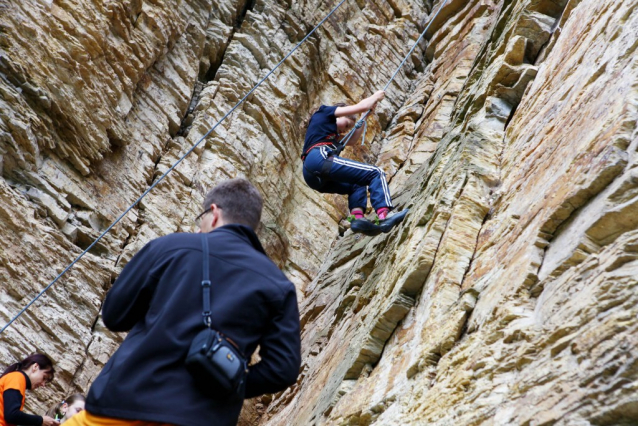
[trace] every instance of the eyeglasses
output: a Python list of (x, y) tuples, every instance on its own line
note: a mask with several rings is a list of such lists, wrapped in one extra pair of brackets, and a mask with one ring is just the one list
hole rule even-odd
[[(201, 221), (204, 215), (212, 211), (212, 208), (208, 208), (197, 216), (194, 220), (194, 222), (197, 227), (201, 227)], [(221, 209), (223, 208), (218, 205), (216, 205), (219, 210), (223, 210)]]
[(194, 220), (196, 227), (200, 227), (201, 221), (204, 215), (210, 212), (211, 210), (211, 208), (209, 208), (198, 215)]

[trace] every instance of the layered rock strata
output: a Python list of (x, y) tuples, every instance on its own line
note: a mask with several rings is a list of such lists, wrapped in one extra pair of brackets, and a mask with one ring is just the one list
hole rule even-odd
[(433, 31), (427, 52), (428, 66), (387, 130), (378, 163), (395, 172), (392, 186), (400, 193), (399, 204), (412, 209), (406, 224), (389, 235), (363, 239), (346, 234), (309, 288), (303, 307), (305, 364), (297, 389), (284, 393), (269, 408), (270, 424), (339, 424), (346, 425), (391, 424), (438, 425), (632, 424), (638, 421), (636, 380), (638, 360), (635, 238), (634, 181), (638, 90), (636, 2), (542, 1), (488, 2), (452, 2), (445, 6), (446, 20)]
[[(230, 1), (215, 5), (201, 1), (159, 2), (32, 1), (2, 3), (0, 65), (2, 165), (2, 267), (1, 316), (7, 322), (100, 235), (113, 221), (190, 148), (332, 8), (334, 4)], [(99, 319), (100, 302), (120, 269), (141, 246), (154, 237), (177, 231), (191, 231), (205, 190), (225, 178), (244, 175), (257, 184), (267, 200), (260, 235), (269, 254), (299, 287), (301, 300), (305, 284), (312, 280), (338, 232), (336, 225), (343, 217), (345, 205), (339, 197), (317, 195), (306, 187), (300, 176), (301, 124), (310, 110), (321, 102), (356, 101), (367, 92), (363, 85), (380, 86), (402, 59), (395, 53), (419, 33), (416, 22), (425, 10), (407, 3), (388, 3), (344, 4), (332, 19), (206, 140), (2, 335), (1, 359), (7, 364), (37, 349), (53, 356), (59, 372), (55, 384), (28, 401), (27, 409), (42, 412), (48, 403), (76, 390), (85, 391), (122, 338), (105, 330)], [(396, 78), (397, 98), (382, 109), (389, 118), (411, 85), (412, 63)], [(358, 156), (374, 155), (365, 146)]]
[[(3, 365), (37, 349), (55, 358), (59, 373), (54, 385), (28, 398), (27, 409), (38, 413), (73, 390), (85, 391), (123, 337), (106, 331), (98, 318), (103, 297), (123, 265), (148, 240), (170, 232), (191, 231), (205, 190), (227, 177), (246, 176), (258, 185), (266, 200), (260, 235), (269, 254), (298, 287), (303, 329), (303, 367), (298, 383), (287, 391), (250, 402), (242, 417), (243, 424), (451, 424), (629, 424), (638, 421), (638, 363), (636, 279), (635, 154), (638, 137), (637, 1), (597, 2), (592, 0), (432, 1), (347, 1), (321, 29), (3, 335), (0, 355)], [(1, 192), (0, 319), (8, 321), (185, 153), (337, 3), (258, 0), (127, 2), (6, 0), (0, 3), (0, 116)], [(423, 42), (391, 85), (368, 128), (369, 140), (347, 154), (386, 169), (398, 205), (412, 209), (405, 223), (391, 233), (372, 238), (337, 233), (346, 209), (344, 197), (318, 194), (304, 186), (299, 158), (305, 117), (320, 103), (354, 102), (384, 86), (415, 39), (443, 4)]]

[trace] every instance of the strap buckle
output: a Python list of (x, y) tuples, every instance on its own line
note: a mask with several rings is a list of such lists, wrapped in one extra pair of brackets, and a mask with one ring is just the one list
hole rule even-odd
[(201, 236), (203, 256), (203, 269), (202, 273), (203, 277), (201, 284), (202, 288), (203, 302), (203, 321), (207, 328), (210, 328), (212, 322), (211, 317), (211, 305), (210, 301), (211, 283), (209, 279), (209, 248), (206, 234), (202, 233)]
[(205, 311), (207, 312), (203, 312), (203, 320), (205, 325), (209, 328), (210, 328), (212, 322), (211, 317), (211, 312), (209, 311)]

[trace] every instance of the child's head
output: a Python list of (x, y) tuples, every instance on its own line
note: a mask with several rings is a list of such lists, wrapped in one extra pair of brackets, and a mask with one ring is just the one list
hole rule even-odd
[(61, 423), (67, 420), (76, 414), (84, 410), (85, 406), (85, 399), (84, 395), (80, 394), (75, 394), (66, 399), (66, 403), (67, 407), (65, 411), (64, 417), (62, 419)]
[[(336, 121), (338, 132), (342, 134), (348, 132), (353, 128), (356, 123), (357, 119), (357, 115), (349, 115), (347, 116), (337, 117)], [(345, 103), (338, 103), (333, 106), (342, 107), (349, 106)]]
[(46, 415), (60, 421), (62, 423), (70, 418), (74, 415), (84, 410), (85, 404), (85, 397), (81, 394), (75, 394), (60, 402), (52, 407), (47, 411)]
[(355, 126), (356, 122), (356, 118), (353, 118), (353, 116), (344, 116), (340, 117), (337, 117), (336, 122), (338, 131), (341, 135), (348, 132)]

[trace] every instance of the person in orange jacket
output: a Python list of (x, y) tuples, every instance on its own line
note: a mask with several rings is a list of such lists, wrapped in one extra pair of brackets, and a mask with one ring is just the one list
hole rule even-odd
[(55, 371), (51, 359), (42, 354), (35, 353), (18, 362), (13, 364), (6, 368), (0, 377), (0, 426), (10, 426), (14, 425), (29, 426), (57, 426), (61, 423), (50, 417), (26, 414), (23, 411), (27, 390), (33, 390), (44, 386), (53, 380)]

